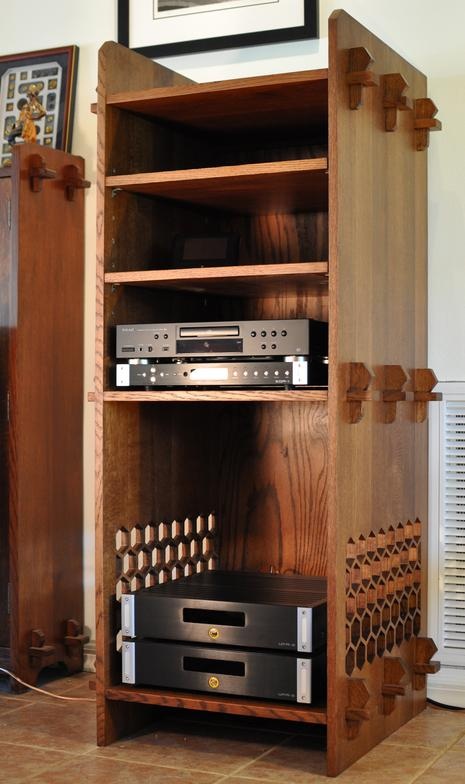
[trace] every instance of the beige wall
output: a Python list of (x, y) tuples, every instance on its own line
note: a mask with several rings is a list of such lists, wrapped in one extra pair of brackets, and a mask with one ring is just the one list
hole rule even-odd
[[(463, 230), (465, 223), (465, 169), (462, 136), (465, 125), (465, 53), (462, 33), (465, 28), (465, 4), (460, 0), (445, 0), (442, 4), (432, 0), (351, 0), (340, 3), (320, 0), (321, 40), (209, 53), (165, 59), (164, 63), (199, 81), (321, 67), (327, 65), (326, 18), (332, 10), (341, 6), (360, 20), (430, 77), (429, 94), (438, 104), (445, 131), (430, 138), (430, 362), (442, 380), (465, 379), (464, 316), (465, 266), (463, 259)], [(78, 44), (80, 52), (73, 152), (86, 158), (87, 178), (96, 183), (96, 119), (89, 111), (97, 82), (97, 54), (100, 43), (116, 37), (116, 0), (80, 0), (79, 4), (58, 0), (42, 0), (40, 6), (30, 3), (15, 4), (0, 0), (0, 54), (8, 54), (68, 44)], [(94, 631), (93, 560), (93, 432), (92, 405), (84, 402), (84, 477), (85, 623), (93, 637)], [(86, 300), (85, 323), (85, 390), (93, 389), (93, 373), (95, 238), (95, 190), (94, 186), (86, 196)]]

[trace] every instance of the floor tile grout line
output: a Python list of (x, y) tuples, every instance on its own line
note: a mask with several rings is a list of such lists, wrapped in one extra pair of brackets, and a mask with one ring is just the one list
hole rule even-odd
[(265, 757), (276, 749), (283, 745), (287, 741), (293, 738), (299, 736), (294, 735), (290, 735), (279, 743), (263, 752), (263, 753), (245, 763), (224, 776), (224, 777), (218, 780), (215, 784), (219, 784), (232, 776), (236, 776), (250, 765), (260, 760)]
[(414, 775), (409, 784), (413, 784), (426, 772), (443, 756), (456, 744), (458, 738), (463, 737), (461, 732), (453, 741), (444, 748), (427, 764), (423, 770)]

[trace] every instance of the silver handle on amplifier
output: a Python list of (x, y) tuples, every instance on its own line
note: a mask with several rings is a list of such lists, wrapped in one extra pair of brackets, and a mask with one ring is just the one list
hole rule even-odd
[(298, 658), (296, 665), (296, 684), (297, 702), (309, 704), (311, 703), (311, 660)]
[(124, 642), (122, 649), (122, 679), (123, 683), (135, 684), (135, 643), (131, 642)]
[(122, 634), (133, 638), (136, 636), (135, 631), (135, 599), (134, 595), (128, 594), (121, 597), (121, 614)]
[(297, 651), (308, 654), (312, 652), (312, 608), (298, 607), (297, 610)]

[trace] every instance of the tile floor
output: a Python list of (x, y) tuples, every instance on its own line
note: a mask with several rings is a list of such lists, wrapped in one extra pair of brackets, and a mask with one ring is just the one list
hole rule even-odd
[[(324, 776), (324, 756), (321, 738), (289, 734), (287, 727), (272, 725), (258, 730), (225, 717), (193, 718), (184, 714), (176, 719), (169, 712), (164, 720), (137, 736), (99, 750), (95, 745), (95, 706), (86, 702), (65, 702), (31, 692), (18, 695), (9, 692), (7, 680), (0, 679), (0, 784), (15, 784), (29, 782), (39, 784), (120, 784), (139, 781), (149, 784), (251, 784), (259, 782), (294, 784), (313, 784), (332, 781)], [(465, 711), (442, 710), (429, 706), (426, 711), (387, 739), (335, 780), (342, 784), (461, 784), (465, 784)], [(54, 679), (43, 685), (54, 692), (71, 696), (94, 697), (88, 686), (89, 674)]]

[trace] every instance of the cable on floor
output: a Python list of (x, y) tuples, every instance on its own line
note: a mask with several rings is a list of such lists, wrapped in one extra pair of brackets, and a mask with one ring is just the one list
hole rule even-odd
[(96, 703), (94, 698), (74, 697), (55, 694), (46, 690), (32, 685), (27, 683), (17, 676), (8, 670), (0, 666), (0, 671), (6, 674), (18, 682), (22, 685), (32, 690), (46, 695), (57, 699), (72, 701), (80, 701)]

